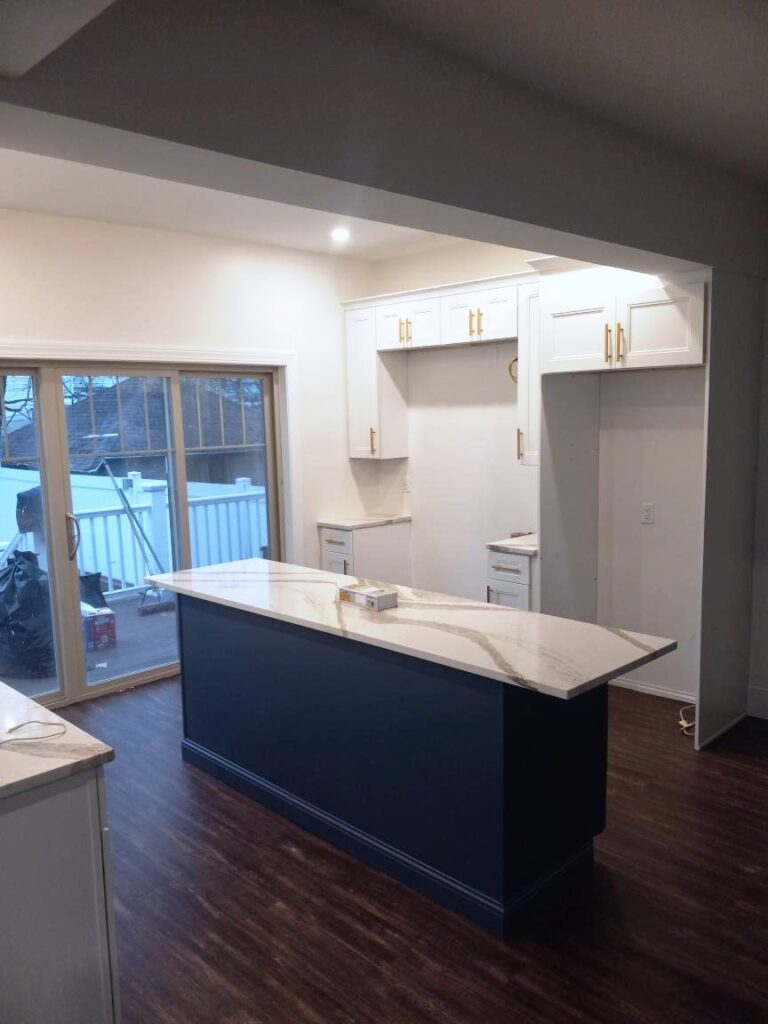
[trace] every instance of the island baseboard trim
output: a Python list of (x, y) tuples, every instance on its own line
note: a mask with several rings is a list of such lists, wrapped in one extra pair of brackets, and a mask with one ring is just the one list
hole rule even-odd
[(569, 853), (563, 860), (526, 885), (519, 888), (503, 903), (391, 845), (359, 829), (191, 740), (182, 740), (182, 755), (184, 760), (198, 767), (243, 793), (422, 894), (467, 917), (501, 938), (527, 920), (533, 907), (538, 907), (547, 893), (557, 898), (561, 884), (591, 869), (593, 845), (591, 839)]
[(506, 926), (507, 910), (502, 903), (400, 850), (359, 829), (187, 738), (182, 740), (182, 755), (184, 760), (204, 770), (249, 796), (408, 886), (465, 916), (498, 935), (503, 935)]

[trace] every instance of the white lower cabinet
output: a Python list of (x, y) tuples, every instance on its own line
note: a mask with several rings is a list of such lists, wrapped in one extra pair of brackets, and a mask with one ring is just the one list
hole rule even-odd
[(319, 524), (320, 562), (321, 568), (326, 571), (407, 586), (411, 584), (410, 520), (396, 522), (384, 522), (377, 524), (329, 526), (323, 523)]
[(532, 595), (533, 577), (531, 569), (532, 554), (496, 550), (489, 548), (486, 553), (486, 594), (487, 602), (521, 610), (530, 611), (533, 606)]
[(111, 904), (108, 833), (105, 817), (102, 770), (99, 766), (0, 800), (0, 990), (0, 1021), (21, 1024), (116, 1024), (119, 1017)]

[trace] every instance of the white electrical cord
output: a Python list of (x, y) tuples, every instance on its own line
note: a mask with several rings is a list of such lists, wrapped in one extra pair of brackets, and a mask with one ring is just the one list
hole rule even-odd
[(14, 736), (7, 739), (0, 740), (0, 746), (12, 743), (40, 741), (59, 737), (63, 735), (67, 732), (67, 726), (64, 722), (57, 723), (38, 720), (28, 720), (6, 730), (6, 736), (19, 730), (31, 726), (40, 726), (57, 729), (57, 731), (43, 735), (25, 736)]
[[(688, 705), (681, 708), (679, 714), (679, 725), (682, 733), (687, 736), (694, 736), (695, 721), (696, 705)], [(690, 720), (688, 716), (692, 712)]]

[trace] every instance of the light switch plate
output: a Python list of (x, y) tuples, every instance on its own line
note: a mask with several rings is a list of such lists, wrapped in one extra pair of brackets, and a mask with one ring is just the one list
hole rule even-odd
[(644, 502), (641, 506), (641, 524), (646, 525), (653, 525), (655, 522), (655, 508), (653, 503), (649, 502)]

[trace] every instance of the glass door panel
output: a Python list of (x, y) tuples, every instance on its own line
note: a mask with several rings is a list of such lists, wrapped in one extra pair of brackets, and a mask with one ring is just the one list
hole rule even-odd
[(180, 382), (189, 518), (191, 565), (195, 567), (254, 557), (278, 558), (277, 518), (275, 511), (274, 458), (274, 436), (271, 411), (271, 380), (270, 376), (181, 374)]
[(173, 443), (169, 378), (130, 372), (105, 375), (65, 375), (61, 379), (66, 431), (73, 526), (79, 582), (80, 614), (88, 686), (172, 664), (178, 660), (175, 601), (171, 593), (146, 586), (145, 576), (173, 570), (177, 564), (174, 522)]
[(49, 553), (40, 466), (36, 380), (31, 373), (14, 372), (0, 377), (0, 679), (30, 697), (57, 696), (61, 690), (57, 661), (52, 601), (49, 579)]

